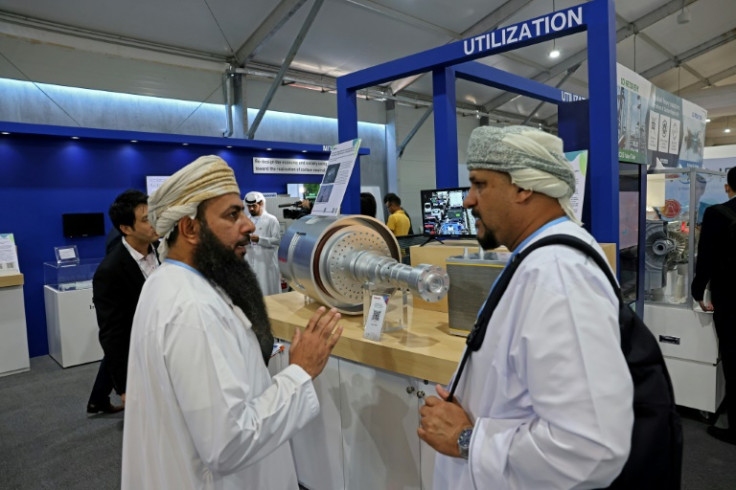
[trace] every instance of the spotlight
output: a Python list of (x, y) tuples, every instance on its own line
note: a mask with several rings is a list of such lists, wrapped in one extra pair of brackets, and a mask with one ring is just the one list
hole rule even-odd
[(559, 57), (561, 53), (560, 54), (560, 50), (555, 47), (549, 52), (549, 57), (553, 59), (555, 59)]

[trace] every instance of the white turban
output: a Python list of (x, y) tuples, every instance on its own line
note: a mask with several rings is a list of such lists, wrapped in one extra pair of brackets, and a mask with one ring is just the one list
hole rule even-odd
[(480, 169), (508, 173), (513, 183), (521, 188), (544, 194), (557, 199), (566, 215), (577, 224), (581, 224), (575, 215), (569, 200), (575, 190), (575, 177), (571, 165), (564, 156), (562, 140), (558, 137), (540, 130), (525, 126), (515, 126), (501, 127), (483, 126), (473, 130), (469, 140), (467, 156), (467, 166), (469, 170)]
[(161, 260), (165, 259), (168, 253), (168, 247), (167, 240), (181, 218), (186, 217), (195, 218), (199, 204), (203, 201), (229, 193), (240, 193), (233, 171), (224, 160), (217, 156), (210, 155), (200, 157), (178, 171), (168, 178), (164, 182), (148, 199), (148, 211), (149, 221), (161, 238), (158, 248), (158, 253)]
[(265, 198), (263, 194), (259, 192), (255, 191), (251, 191), (246, 194), (244, 199), (246, 204), (249, 205), (255, 204), (261, 201), (265, 206)]

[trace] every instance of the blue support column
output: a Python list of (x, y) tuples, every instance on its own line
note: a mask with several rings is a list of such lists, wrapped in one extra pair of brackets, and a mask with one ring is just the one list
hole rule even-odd
[(433, 70), (433, 93), (435, 144), (435, 184), (437, 188), (450, 187), (458, 187), (458, 152), (457, 129), (455, 83), (455, 71), (451, 68), (440, 68)]
[(615, 104), (616, 74), (615, 14), (613, 0), (598, 0), (584, 5), (587, 24), (589, 87), (589, 106), (590, 162), (589, 171), (590, 193), (585, 197), (590, 201), (591, 217), (590, 229), (594, 237), (600, 242), (616, 243), (618, 254), (619, 231), (619, 195), (618, 190), (619, 171), (618, 166), (616, 108)]
[(646, 229), (646, 212), (647, 180), (647, 165), (640, 165), (639, 172), (639, 217), (638, 221), (639, 227), (637, 253), (637, 264), (636, 307), (635, 311), (643, 318), (644, 314), (645, 276)]
[[(357, 104), (356, 90), (345, 85), (344, 81), (337, 79), (337, 86), (338, 143), (353, 139), (358, 137), (358, 127)], [(342, 202), (341, 211), (342, 214), (358, 214), (360, 211), (360, 157), (358, 156)]]

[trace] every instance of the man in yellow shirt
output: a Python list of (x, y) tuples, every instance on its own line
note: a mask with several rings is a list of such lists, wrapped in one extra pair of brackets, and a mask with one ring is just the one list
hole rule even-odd
[(384, 198), (384, 203), (390, 214), (387, 223), (388, 228), (398, 237), (407, 235), (410, 233), (411, 223), (410, 219), (401, 207), (401, 200), (395, 193), (389, 193)]

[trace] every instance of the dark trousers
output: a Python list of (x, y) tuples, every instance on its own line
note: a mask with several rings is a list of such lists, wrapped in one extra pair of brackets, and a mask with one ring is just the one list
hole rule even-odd
[(106, 367), (106, 362), (104, 356), (99, 367), (98, 372), (93, 387), (88, 403), (97, 407), (106, 407), (110, 402), (109, 396), (113, 390), (114, 387), (112, 379)]
[[(726, 383), (724, 403), (729, 423), (729, 429), (736, 432), (736, 309), (729, 305), (726, 307), (715, 307), (713, 317), (719, 344), (719, 351)], [(720, 305), (726, 305), (721, 302)]]

